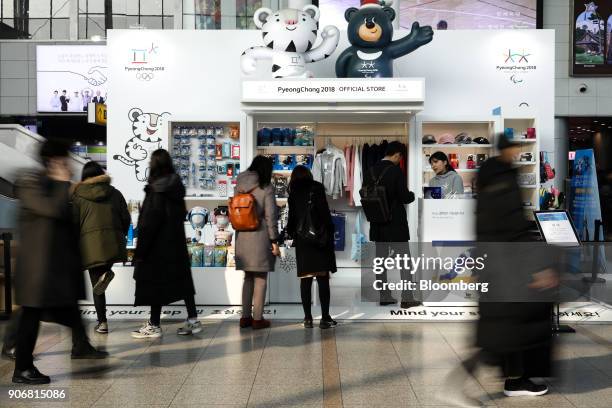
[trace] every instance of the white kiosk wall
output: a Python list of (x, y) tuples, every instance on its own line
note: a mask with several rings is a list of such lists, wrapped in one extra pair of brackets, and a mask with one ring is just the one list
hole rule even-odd
[[(241, 110), (241, 85), (240, 56), (247, 47), (262, 45), (261, 33), (257, 31), (222, 31), (110, 30), (108, 40), (110, 110), (108, 114), (108, 167), (115, 184), (128, 199), (142, 199), (144, 182), (136, 179), (134, 167), (112, 158), (116, 155), (125, 155), (126, 143), (135, 136), (128, 113), (134, 108), (157, 115), (167, 111), (158, 133), (162, 138), (161, 145), (166, 147), (168, 143), (167, 121), (240, 121), (241, 127), (242, 169), (246, 167), (254, 149), (253, 142), (247, 136), (246, 116)], [(433, 42), (395, 62), (395, 75), (403, 77), (424, 77), (426, 81), (426, 97), (424, 115), (437, 118), (469, 116), (491, 116), (494, 108), (501, 108), (502, 117), (536, 117), (541, 150), (554, 152), (554, 30), (469, 31), (436, 31)], [(335, 59), (349, 44), (343, 32), (338, 50), (328, 60), (308, 65), (317, 77), (335, 77), (334, 70)], [(416, 134), (413, 123), (410, 137), (409, 182), (411, 187), (419, 185), (416, 180), (421, 176), (421, 169), (416, 167)], [(203, 281), (194, 273), (198, 293), (198, 302), (206, 298), (209, 282)], [(412, 236), (416, 238), (417, 210), (415, 204), (408, 207)], [(261, 66), (251, 80), (269, 77), (269, 66)], [(130, 303), (133, 299), (123, 299), (117, 303)], [(398, 31), (395, 36), (400, 37), (407, 33)], [(352, 226), (346, 225), (349, 238)], [(112, 293), (108, 303), (114, 303)]]

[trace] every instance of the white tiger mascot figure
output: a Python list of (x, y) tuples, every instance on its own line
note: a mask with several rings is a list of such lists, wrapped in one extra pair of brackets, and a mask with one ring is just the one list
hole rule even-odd
[(161, 114), (149, 113), (144, 113), (140, 108), (132, 108), (127, 115), (132, 123), (132, 129), (134, 136), (128, 140), (125, 146), (125, 156), (119, 155), (114, 155), (113, 158), (128, 166), (134, 166), (137, 181), (145, 182), (148, 178), (148, 159), (155, 150), (162, 148), (162, 133), (166, 120), (170, 117), (170, 113), (165, 112)]
[(316, 62), (327, 58), (335, 51), (339, 43), (340, 33), (336, 26), (326, 26), (321, 33), (322, 43), (314, 49), (313, 46), (317, 40), (318, 22), (321, 14), (317, 6), (307, 5), (301, 10), (289, 8), (274, 12), (268, 8), (259, 8), (254, 15), (255, 25), (263, 31), (263, 38), (265, 46), (252, 47), (243, 53), (241, 59), (241, 66), (243, 73), (248, 74), (255, 72), (258, 60), (267, 59), (272, 59), (272, 74), (274, 78), (298, 77), (303, 78), (313, 78), (312, 72), (306, 70), (306, 63)]

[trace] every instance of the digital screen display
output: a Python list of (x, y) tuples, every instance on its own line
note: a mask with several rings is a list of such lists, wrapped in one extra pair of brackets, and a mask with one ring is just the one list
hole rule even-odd
[(71, 114), (82, 113), (87, 111), (88, 102), (105, 103), (107, 98), (106, 84), (108, 75), (108, 68), (106, 47), (102, 45), (38, 45), (37, 50), (36, 66), (37, 72), (37, 112), (51, 112)]
[[(401, 29), (409, 29), (416, 20), (422, 25), (428, 25), (436, 29), (509, 29), (522, 28), (533, 29), (537, 28), (538, 0), (498, 0), (492, 1), (470, 0), (395, 0), (395, 4), (399, 4), (399, 22)], [(331, 23), (341, 28), (346, 28), (345, 11), (351, 7), (359, 7), (359, 0), (319, 0), (319, 5), (321, 12), (321, 27)]]
[(469, 0), (441, 0), (437, 1), (425, 0), (404, 0), (399, 2), (400, 8), (400, 28), (409, 29), (416, 20), (422, 25), (429, 25), (436, 29), (446, 29), (450, 30), (457, 29), (533, 29), (537, 28), (537, 0), (503, 0), (491, 1)]
[(570, 24), (570, 30), (572, 34), (572, 75), (577, 76), (612, 76), (612, 0), (573, 0), (573, 12)]
[(536, 212), (536, 219), (537, 221), (544, 239), (548, 243), (567, 246), (579, 245), (579, 241), (573, 226), (566, 211), (555, 211), (553, 212)]

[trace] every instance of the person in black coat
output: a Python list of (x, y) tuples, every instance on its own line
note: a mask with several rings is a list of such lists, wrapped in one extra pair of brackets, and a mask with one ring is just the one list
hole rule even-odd
[(15, 284), (16, 303), (22, 306), (17, 327), (17, 343), (15, 368), (12, 380), (14, 383), (37, 384), (50, 383), (50, 378), (40, 373), (33, 364), (32, 354), (36, 344), (40, 320), (44, 318), (72, 328), (73, 334), (72, 359), (107, 358), (108, 353), (99, 351), (92, 347), (87, 338), (78, 307), (78, 301), (85, 298), (85, 287), (80, 257), (78, 227), (73, 222), (69, 191), (71, 175), (67, 145), (48, 139), (41, 147), (40, 155), (45, 170), (22, 174), (16, 183), (16, 195), (20, 201), (20, 240), (23, 244), (18, 251)]
[[(289, 215), (287, 231), (292, 238), (296, 249), (297, 273), (300, 280), (301, 297), (305, 316), (304, 321), (304, 327), (313, 328), (313, 320), (311, 312), (311, 293), (313, 278), (316, 277), (319, 289), (319, 296), (321, 304), (322, 316), (319, 328), (326, 329), (336, 325), (329, 312), (330, 300), (330, 274), (337, 271), (334, 247), (334, 227), (325, 194), (325, 190), (322, 184), (313, 180), (312, 174), (309, 169), (303, 166), (296, 166), (291, 175), (289, 200)], [(323, 241), (320, 245), (309, 241), (301, 237), (298, 231), (304, 216), (309, 211), (311, 211), (312, 219), (322, 231)]]
[[(407, 215), (405, 205), (412, 203), (415, 199), (414, 193), (408, 190), (406, 178), (399, 166), (403, 156), (405, 149), (400, 142), (394, 141), (387, 144), (384, 158), (371, 168), (363, 176), (367, 183), (373, 183), (380, 178), (380, 185), (385, 187), (387, 199), (391, 214), (391, 220), (386, 223), (370, 223), (370, 241), (376, 242), (376, 257), (389, 257), (390, 243), (399, 243), (408, 242), (410, 238)], [(405, 290), (402, 294), (401, 308), (408, 308), (421, 304), (415, 301), (411, 291)], [(381, 306), (393, 304), (397, 302), (391, 295), (390, 291), (380, 291), (380, 302)], [(408, 270), (401, 270), (401, 280), (412, 280), (412, 276)], [(387, 271), (377, 276), (383, 283), (387, 283)]]
[(133, 338), (161, 338), (160, 318), (162, 305), (167, 305), (183, 299), (187, 308), (188, 318), (184, 326), (178, 329), (178, 334), (183, 335), (195, 334), (202, 330), (202, 324), (198, 321), (194, 297), (195, 291), (191, 273), (191, 265), (187, 248), (184, 227), (184, 221), (187, 213), (184, 200), (185, 188), (174, 169), (171, 158), (166, 150), (160, 149), (153, 152), (151, 158), (148, 185), (144, 188), (146, 194), (137, 225), (138, 240), (134, 259), (135, 263), (134, 276), (136, 283), (135, 306), (151, 305), (151, 319), (138, 330), (132, 332)]
[[(480, 251), (486, 251), (488, 258), (485, 269), (480, 272), (479, 280), (489, 283), (490, 291), (480, 295), (479, 310), (480, 317), (477, 325), (476, 344), (481, 350), (465, 361), (449, 375), (447, 401), (452, 399), (466, 401), (463, 394), (453, 395), (453, 391), (461, 390), (468, 374), (472, 374), (481, 362), (498, 366), (506, 378), (504, 390), (505, 396), (542, 395), (548, 392), (547, 386), (534, 383), (529, 378), (551, 376), (552, 341), (552, 304), (544, 302), (498, 302), (492, 293), (503, 294), (497, 299), (504, 299), (528, 285), (529, 289), (544, 290), (554, 288), (558, 282), (555, 274), (541, 265), (535, 266), (530, 264), (542, 256), (525, 257), (517, 254), (524, 246), (511, 243), (530, 241), (529, 224), (524, 215), (520, 188), (517, 180), (518, 170), (513, 167), (513, 162), (522, 149), (500, 134), (498, 142), (499, 156), (487, 160), (480, 169), (477, 180), (477, 206), (476, 233)], [(503, 288), (495, 289), (500, 280), (504, 283)], [(530, 262), (521, 263), (518, 258), (528, 258)], [(489, 243), (505, 243), (505, 245), (493, 245)], [(523, 275), (530, 275), (530, 279), (523, 279)]]

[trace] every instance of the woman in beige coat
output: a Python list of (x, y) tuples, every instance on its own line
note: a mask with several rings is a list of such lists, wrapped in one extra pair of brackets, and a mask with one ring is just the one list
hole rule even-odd
[(243, 328), (251, 326), (255, 329), (262, 329), (270, 326), (270, 321), (263, 319), (263, 307), (265, 299), (268, 272), (274, 270), (276, 257), (280, 254), (278, 244), (278, 218), (276, 202), (273, 188), (271, 184), (272, 170), (272, 161), (264, 156), (256, 156), (248, 170), (237, 177), (236, 193), (251, 193), (256, 201), (258, 217), (260, 221), (258, 229), (254, 231), (241, 231), (236, 233), (236, 269), (244, 271), (244, 279), (242, 295), (243, 311), (239, 326)]

